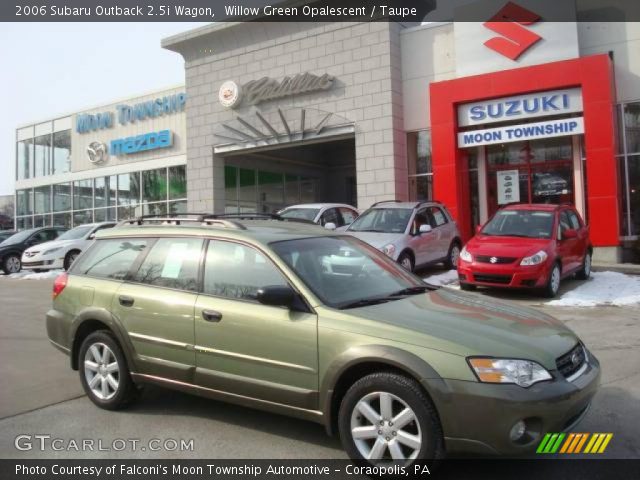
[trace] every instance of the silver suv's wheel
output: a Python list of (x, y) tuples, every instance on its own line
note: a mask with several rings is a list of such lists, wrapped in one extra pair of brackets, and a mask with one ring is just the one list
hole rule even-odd
[(88, 335), (83, 341), (78, 354), (78, 364), (81, 382), (86, 393), (92, 402), (102, 408), (113, 410), (123, 407), (133, 399), (136, 392), (136, 388), (131, 379), (125, 358), (120, 346), (110, 332), (106, 330), (99, 330)]
[(366, 395), (359, 400), (352, 412), (351, 419), (351, 434), (356, 447), (363, 458), (370, 460), (382, 460), (387, 457), (395, 461), (415, 460), (422, 446), (422, 433), (416, 415), (409, 405), (397, 396), (387, 392), (373, 392)]
[(436, 410), (427, 394), (415, 380), (394, 372), (378, 372), (365, 376), (354, 383), (345, 394), (340, 405), (338, 422), (341, 440), (346, 452), (354, 460), (363, 460), (371, 464), (398, 463), (407, 466), (418, 460), (434, 460), (443, 456), (444, 452), (442, 431)]
[(446, 268), (451, 269), (457, 269), (460, 252), (460, 245), (455, 241), (450, 245), (448, 253), (447, 258), (444, 263)]

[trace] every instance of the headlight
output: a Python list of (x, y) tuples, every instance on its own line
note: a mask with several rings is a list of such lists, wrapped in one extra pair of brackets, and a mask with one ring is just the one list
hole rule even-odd
[(48, 255), (56, 252), (60, 250), (63, 247), (59, 247), (51, 249), (50, 249), (43, 252), (43, 255)]
[(551, 374), (543, 367), (535, 362), (526, 360), (487, 358), (469, 358), (468, 361), (480, 381), (486, 383), (511, 383), (516, 384), (522, 387), (528, 387), (538, 382), (544, 381), (552, 379)]
[(382, 248), (382, 250), (387, 256), (391, 257), (395, 254), (396, 248), (393, 244), (388, 244)]
[(543, 250), (539, 250), (536, 254), (524, 258), (519, 265), (526, 266), (537, 265), (543, 263), (548, 257), (547, 253)]
[(466, 245), (461, 251), (459, 256), (461, 257), (459, 258), (466, 262), (472, 262), (473, 260), (473, 258), (471, 254), (466, 248)]

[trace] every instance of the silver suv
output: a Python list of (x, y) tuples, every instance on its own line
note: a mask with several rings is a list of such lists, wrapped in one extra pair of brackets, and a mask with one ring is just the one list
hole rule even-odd
[(443, 204), (436, 202), (413, 202), (385, 201), (374, 204), (348, 227), (345, 232), (366, 242), (380, 250), (410, 271), (429, 264), (442, 262), (450, 269), (457, 268), (458, 259), (462, 243), (457, 225)]

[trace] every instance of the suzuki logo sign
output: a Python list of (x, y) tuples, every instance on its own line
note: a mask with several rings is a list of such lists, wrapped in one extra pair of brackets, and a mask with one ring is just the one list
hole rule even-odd
[(484, 42), (485, 46), (510, 59), (516, 61), (521, 55), (535, 44), (543, 38), (525, 27), (527, 25), (532, 25), (540, 20), (540, 16), (510, 1), (489, 21), (483, 24), (486, 28), (495, 32), (501, 35), (500, 37), (494, 37)]

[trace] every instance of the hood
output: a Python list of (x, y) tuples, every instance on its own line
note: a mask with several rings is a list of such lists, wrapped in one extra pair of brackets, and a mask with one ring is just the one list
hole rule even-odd
[(344, 329), (356, 329), (365, 334), (390, 339), (463, 356), (488, 356), (534, 360), (550, 370), (556, 370), (556, 358), (568, 352), (578, 341), (577, 336), (559, 321), (547, 315), (532, 309), (506, 304), (474, 294), (442, 288), (391, 302), (361, 308), (345, 310), (346, 315)]
[(524, 257), (534, 254), (542, 249), (546, 249), (551, 241), (550, 239), (528, 238), (501, 236), (491, 236), (479, 234), (473, 237), (466, 245), (467, 250), (473, 255), (481, 255), (507, 257)]
[(404, 233), (391, 233), (369, 232), (360, 232), (356, 231), (346, 230), (345, 234), (346, 233), (355, 237), (369, 244), (378, 249), (381, 249), (388, 244), (393, 243), (405, 237)]

